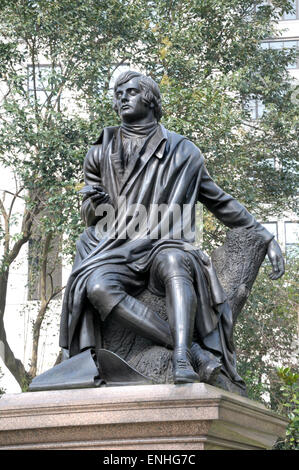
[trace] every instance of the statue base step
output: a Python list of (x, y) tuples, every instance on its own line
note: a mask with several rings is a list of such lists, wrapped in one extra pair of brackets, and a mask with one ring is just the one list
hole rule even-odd
[(284, 436), (288, 420), (269, 410), (261, 404), (248, 399), (203, 383), (178, 385), (145, 385), (46, 391), (4, 395), (0, 401), (0, 449), (53, 449), (154, 450), (247, 450), (270, 449), (279, 437)]

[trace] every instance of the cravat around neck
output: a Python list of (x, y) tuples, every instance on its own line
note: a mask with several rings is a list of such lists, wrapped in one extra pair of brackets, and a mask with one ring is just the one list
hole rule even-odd
[(142, 138), (146, 137), (150, 134), (157, 128), (158, 124), (156, 121), (154, 121), (144, 125), (131, 125), (126, 123), (122, 123), (121, 125), (121, 129), (122, 133), (125, 137), (132, 138)]

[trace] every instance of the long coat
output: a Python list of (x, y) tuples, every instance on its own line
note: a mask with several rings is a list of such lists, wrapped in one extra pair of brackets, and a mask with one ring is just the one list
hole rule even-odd
[[(82, 216), (88, 226), (77, 243), (77, 252), (73, 269), (66, 288), (61, 319), (60, 346), (69, 350), (71, 355), (76, 354), (85, 347), (94, 345), (94, 340), (87, 313), (86, 283), (90, 275), (94, 270), (107, 264), (118, 266), (125, 264), (136, 272), (144, 273), (149, 270), (154, 256), (164, 247), (174, 247), (187, 250), (194, 263), (196, 274), (195, 285), (198, 298), (198, 310), (196, 320), (196, 325), (201, 342), (210, 350), (221, 351), (232, 379), (238, 381), (235, 370), (234, 351), (232, 340), (232, 317), (225, 295), (209, 258), (199, 249), (194, 250), (186, 233), (194, 232), (195, 220), (195, 206), (198, 201), (202, 203), (222, 222), (230, 228), (241, 227), (259, 232), (267, 244), (273, 237), (242, 205), (216, 185), (208, 173), (200, 150), (190, 141), (177, 133), (166, 130), (162, 125), (158, 125), (156, 132), (146, 143), (139, 155), (133, 155), (122, 177), (120, 177), (119, 166), (121, 143), (119, 127), (109, 127), (104, 129), (96, 142), (87, 153), (84, 164), (85, 185), (101, 185), (110, 197), (110, 201), (116, 211), (113, 236), (108, 234), (99, 240), (95, 227), (98, 220), (93, 203), (87, 197), (82, 206)], [(163, 213), (162, 219), (159, 223), (152, 212), (158, 205), (167, 204), (168, 209), (176, 205), (182, 208), (187, 205), (191, 210), (188, 218), (182, 217), (170, 223), (170, 230), (166, 237), (154, 238), (149, 235), (149, 228), (147, 224), (140, 224), (139, 231), (135, 230), (139, 204), (147, 209), (147, 220), (156, 220), (157, 229), (163, 226), (164, 218), (169, 218), (169, 209)], [(119, 197), (126, 201), (126, 211), (119, 209)], [(177, 228), (181, 229), (181, 238), (177, 237)], [(184, 230), (186, 224), (189, 224), (189, 230)], [(84, 339), (84, 344), (80, 344), (80, 337)], [(131, 218), (127, 218), (129, 207)], [(83, 336), (79, 329), (85, 329)], [(118, 231), (115, 237), (115, 226)], [(129, 231), (130, 237), (125, 236)]]

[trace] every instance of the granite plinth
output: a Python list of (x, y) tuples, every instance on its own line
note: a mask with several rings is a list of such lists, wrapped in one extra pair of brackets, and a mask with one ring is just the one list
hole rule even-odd
[(288, 421), (260, 404), (245, 398), (203, 383), (178, 385), (148, 385), (34, 392), (4, 395), (0, 400), (0, 449), (101, 449), (110, 450), (123, 449), (172, 450), (261, 449), (270, 449), (279, 437), (284, 436)]

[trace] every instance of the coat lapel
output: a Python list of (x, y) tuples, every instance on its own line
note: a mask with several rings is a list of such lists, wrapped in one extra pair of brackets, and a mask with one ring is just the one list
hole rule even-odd
[(119, 175), (118, 165), (115, 159), (120, 157), (117, 153), (121, 150), (116, 147), (116, 142), (120, 140), (115, 137), (121, 128), (118, 126), (108, 127), (104, 129), (94, 144), (95, 145), (102, 144), (103, 149), (105, 149), (103, 162), (103, 174), (110, 170), (110, 179), (111, 177), (111, 168), (113, 168), (113, 172), (115, 176), (114, 180), (117, 181), (119, 195), (127, 191), (127, 184), (131, 178), (130, 183), (133, 183), (144, 168), (153, 155), (160, 159), (163, 157), (168, 136), (165, 128), (159, 124), (157, 130), (147, 143), (144, 146), (138, 156), (130, 158), (129, 163), (122, 178), (120, 174)]
[[(142, 172), (148, 162), (153, 155), (157, 156), (159, 158), (163, 157), (164, 150), (167, 138), (166, 130), (159, 124), (157, 130), (154, 134), (150, 139), (150, 140), (146, 142), (138, 156), (132, 156), (125, 172), (121, 185), (120, 190), (120, 194), (126, 191), (126, 186), (130, 178), (131, 179), (130, 183), (133, 183), (141, 172)], [(136, 171), (134, 174), (134, 169)]]

